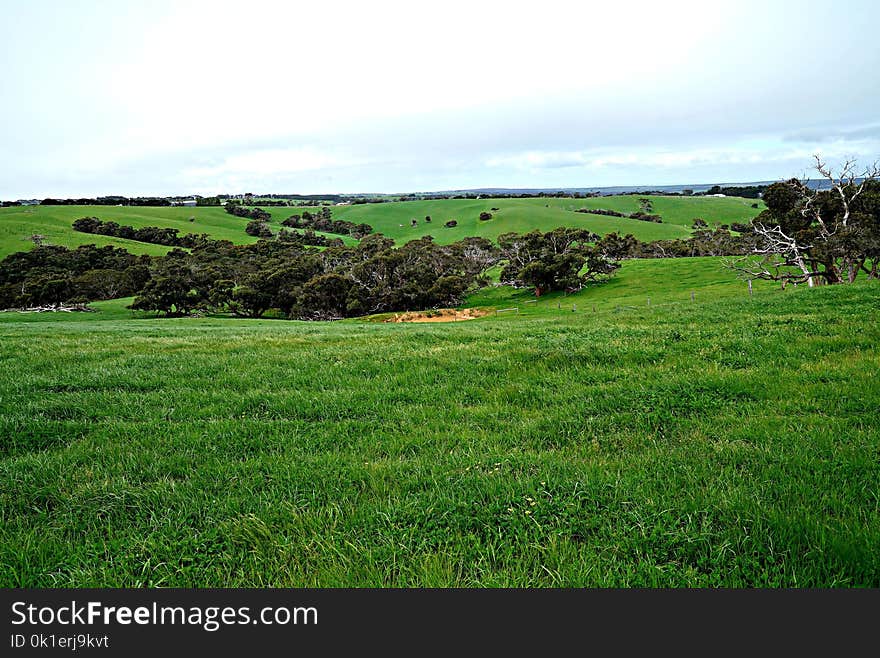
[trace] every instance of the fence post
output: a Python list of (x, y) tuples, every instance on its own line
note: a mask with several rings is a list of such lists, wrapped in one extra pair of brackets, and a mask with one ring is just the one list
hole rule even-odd
[(695, 295), (694, 291), (691, 291), (691, 300), (692, 302), (695, 301)]
[(748, 287), (749, 295), (752, 296), (753, 294), (752, 285), (752, 281), (750, 278), (748, 281)]

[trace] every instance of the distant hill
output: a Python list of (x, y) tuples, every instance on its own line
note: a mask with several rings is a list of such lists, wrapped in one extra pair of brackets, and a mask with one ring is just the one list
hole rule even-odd
[[(654, 191), (669, 194), (681, 193), (686, 190), (690, 190), (696, 193), (703, 193), (716, 186), (723, 187), (744, 187), (767, 186), (780, 181), (772, 180), (729, 183), (717, 183), (662, 185), (584, 187), (526, 188), (482, 188), (462, 189), (415, 193), (426, 196), (437, 195), (452, 195), (475, 194), (495, 195), (536, 194), (570, 193), (595, 194), (606, 196), (636, 193), (644, 193)], [(806, 180), (808, 186), (813, 189), (829, 189), (828, 180)], [(400, 196), (397, 194), (388, 196)]]
[[(664, 185), (535, 188), (513, 188), (491, 187), (432, 191), (381, 193), (364, 192), (358, 193), (298, 194), (290, 193), (275, 193), (253, 194), (255, 204), (265, 199), (275, 199), (307, 201), (347, 202), (353, 199), (396, 200), (401, 197), (413, 199), (452, 196), (482, 195), (497, 196), (573, 194), (607, 196), (641, 193), (679, 194), (687, 190), (701, 195), (714, 187), (730, 188), (767, 186), (780, 181), (766, 180), (749, 182)], [(129, 199), (122, 197), (100, 197), (97, 202), (93, 199), (20, 199), (14, 202), (4, 201), (1, 205), (37, 205), (49, 202), (53, 205), (86, 205), (98, 203), (102, 205), (132, 205), (139, 206), (192, 205), (196, 204), (178, 202), (185, 197), (170, 196)], [(829, 189), (829, 181), (823, 180), (807, 180), (806, 184), (813, 189)], [(219, 194), (219, 199), (242, 198), (241, 194)], [(109, 202), (110, 199), (126, 199), (126, 203)], [(199, 195), (191, 195), (185, 199), (194, 200)]]

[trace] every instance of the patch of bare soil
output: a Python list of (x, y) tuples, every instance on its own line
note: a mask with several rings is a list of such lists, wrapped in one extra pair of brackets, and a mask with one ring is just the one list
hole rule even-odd
[(472, 320), (487, 315), (489, 311), (477, 309), (464, 309), (460, 310), (452, 309), (438, 309), (426, 311), (398, 313), (383, 322), (448, 322)]

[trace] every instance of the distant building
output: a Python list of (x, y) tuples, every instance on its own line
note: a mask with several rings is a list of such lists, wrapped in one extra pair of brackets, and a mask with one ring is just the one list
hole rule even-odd
[(197, 201), (193, 198), (194, 199), (172, 200), (171, 203), (172, 206), (193, 206), (193, 207), (197, 205)]

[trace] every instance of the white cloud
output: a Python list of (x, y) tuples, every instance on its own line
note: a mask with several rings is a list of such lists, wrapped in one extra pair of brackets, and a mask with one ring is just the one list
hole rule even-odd
[[(832, 4), (803, 0), (794, 13), (784, 3), (629, 0), (601, 3), (448, 0), (442, 4), (398, 0), (301, 2), (152, 0), (148, 3), (46, 2), (0, 4), (0, 23), (11, 26), (0, 43), (5, 78), (0, 92), (0, 198), (121, 193), (165, 194), (270, 189), (296, 191), (401, 191), (445, 187), (642, 184), (668, 176), (693, 182), (787, 175), (795, 159), (817, 151), (845, 151), (873, 159), (879, 151), (876, 117), (880, 88), (866, 72), (880, 67), (873, 28), (880, 20), (880, 3), (856, 1), (845, 13)], [(841, 35), (830, 52), (814, 47), (830, 34)]]
[(213, 194), (224, 191), (237, 191), (252, 190), (261, 192), (272, 191), (281, 192), (290, 190), (286, 186), (296, 185), (298, 181), (307, 180), (313, 181), (318, 177), (329, 179), (350, 168), (363, 166), (369, 164), (369, 159), (339, 152), (308, 147), (295, 148), (281, 148), (252, 150), (224, 157), (208, 164), (184, 168), (180, 173), (179, 178), (186, 188), (196, 193)]
[(590, 170), (625, 167), (664, 169), (690, 169), (708, 166), (730, 165), (734, 166), (763, 164), (769, 161), (810, 163), (814, 153), (821, 153), (825, 158), (838, 159), (848, 157), (872, 158), (880, 151), (880, 140), (867, 140), (857, 144), (848, 140), (822, 141), (796, 146), (778, 144), (770, 139), (740, 146), (726, 147), (667, 149), (657, 150), (647, 145), (640, 148), (626, 146), (566, 152), (554, 151), (529, 151), (490, 157), (484, 163), (491, 168), (508, 168), (527, 171), (575, 167)]
[(207, 166), (189, 168), (183, 171), (184, 177), (196, 179), (219, 176), (236, 175), (251, 175), (256, 176), (281, 175), (365, 164), (366, 160), (330, 153), (312, 148), (297, 148), (295, 149), (270, 149), (251, 151), (226, 157), (220, 163)]

